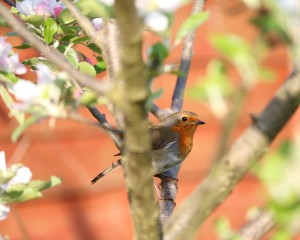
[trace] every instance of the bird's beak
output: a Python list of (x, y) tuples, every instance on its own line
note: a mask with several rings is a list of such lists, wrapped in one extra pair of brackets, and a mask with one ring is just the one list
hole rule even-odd
[(202, 125), (206, 123), (200, 120), (198, 120), (194, 123), (196, 123), (196, 125)]

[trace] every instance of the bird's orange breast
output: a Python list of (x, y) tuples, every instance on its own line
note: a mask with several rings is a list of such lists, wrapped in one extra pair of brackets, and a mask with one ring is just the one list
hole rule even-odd
[(178, 143), (181, 155), (182, 158), (186, 158), (190, 152), (192, 148), (193, 144), (193, 137), (195, 130), (194, 128), (189, 128), (187, 127), (185, 128), (173, 126), (171, 129), (173, 131), (177, 133), (178, 133), (179, 136)]

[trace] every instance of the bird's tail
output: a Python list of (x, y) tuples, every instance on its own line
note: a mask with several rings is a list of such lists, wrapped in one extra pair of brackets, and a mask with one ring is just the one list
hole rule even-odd
[(120, 158), (117, 162), (113, 162), (111, 166), (107, 168), (96, 176), (92, 181), (91, 179), (91, 183), (94, 184), (100, 179), (113, 171), (117, 169), (117, 168), (121, 166), (121, 160)]

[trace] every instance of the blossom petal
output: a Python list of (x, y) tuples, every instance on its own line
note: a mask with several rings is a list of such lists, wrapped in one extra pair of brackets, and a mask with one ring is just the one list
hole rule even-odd
[(1, 204), (0, 205), (0, 221), (6, 219), (10, 210), (9, 206)]
[(35, 84), (32, 82), (20, 79), (17, 83), (12, 86), (12, 91), (15, 96), (17, 100), (22, 101), (26, 101), (24, 102), (30, 101), (39, 95), (39, 89), (36, 84)]
[(153, 30), (153, 31), (158, 32), (162, 32), (167, 30), (169, 25), (169, 21), (167, 17), (168, 16), (166, 16), (160, 12), (156, 11), (154, 11), (147, 15), (145, 19), (145, 24)]
[(8, 183), (8, 187), (12, 185), (19, 184), (26, 184), (30, 181), (32, 177), (32, 173), (30, 169), (27, 167), (22, 166), (17, 170), (16, 174)]

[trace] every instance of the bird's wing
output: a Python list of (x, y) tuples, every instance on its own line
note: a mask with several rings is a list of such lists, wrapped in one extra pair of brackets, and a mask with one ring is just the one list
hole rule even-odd
[(154, 150), (162, 149), (163, 148), (171, 142), (173, 142), (178, 139), (178, 134), (174, 132), (169, 130), (168, 128), (158, 125), (154, 125), (150, 127), (151, 132), (152, 148)]

